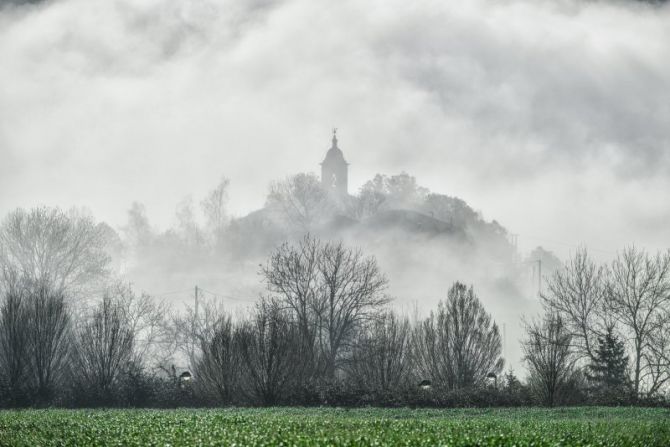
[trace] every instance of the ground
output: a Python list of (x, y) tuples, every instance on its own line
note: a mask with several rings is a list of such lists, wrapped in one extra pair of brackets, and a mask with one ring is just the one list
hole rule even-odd
[(0, 412), (0, 446), (212, 446), (216, 445), (259, 446), (304, 446), (311, 445), (376, 446), (391, 445), (424, 446), (440, 445), (445, 446), (670, 446), (670, 409), (606, 408), (512, 409), (415, 410), (409, 409), (340, 409), (274, 408), (270, 409), (163, 410), (33, 410)]

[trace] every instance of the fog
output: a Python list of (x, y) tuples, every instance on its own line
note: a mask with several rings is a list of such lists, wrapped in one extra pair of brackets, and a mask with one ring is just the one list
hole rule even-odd
[[(317, 172), (330, 142), (331, 127), (339, 128), (340, 145), (349, 164), (350, 193), (378, 173), (408, 172), (433, 191), (463, 198), (488, 221), (495, 219), (518, 238), (522, 255), (541, 244), (563, 258), (585, 243), (598, 258), (607, 259), (628, 243), (655, 250), (665, 248), (669, 237), (670, 135), (670, 7), (623, 1), (379, 1), (371, 2), (187, 0), (57, 0), (21, 6), (0, 3), (0, 189), (0, 214), (39, 204), (84, 207), (122, 233), (131, 203), (141, 202), (156, 233), (175, 226), (175, 207), (188, 195), (200, 200), (223, 176), (230, 178), (230, 212), (239, 218), (263, 206), (270, 182), (298, 172)], [(412, 241), (403, 266), (393, 262), (399, 258), (372, 246), (391, 278), (391, 292), (408, 306), (432, 307), (456, 276), (479, 287), (484, 302), (498, 320), (507, 311), (509, 324), (519, 325), (516, 310), (527, 309), (532, 292), (522, 283), (503, 293), (496, 283), (507, 275), (479, 262), (445, 255), (427, 241)], [(188, 288), (198, 282), (232, 296), (256, 296), (258, 263), (255, 257), (235, 271), (222, 273), (220, 263), (197, 264), (188, 272), (167, 269), (163, 278), (133, 274), (138, 286), (154, 293)], [(523, 294), (519, 301), (504, 301)]]

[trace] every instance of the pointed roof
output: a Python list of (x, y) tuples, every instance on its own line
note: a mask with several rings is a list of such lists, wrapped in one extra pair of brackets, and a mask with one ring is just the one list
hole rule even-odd
[(333, 128), (332, 146), (328, 151), (324, 160), (321, 164), (327, 163), (331, 163), (336, 162), (340, 163), (349, 164), (345, 161), (342, 150), (338, 146), (338, 142), (336, 133), (338, 128)]

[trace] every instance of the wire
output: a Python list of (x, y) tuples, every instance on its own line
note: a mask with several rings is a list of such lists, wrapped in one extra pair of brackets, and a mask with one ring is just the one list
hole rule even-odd
[[(519, 237), (523, 237), (529, 239), (547, 243), (551, 244), (560, 245), (572, 248), (580, 248), (582, 245), (577, 245), (563, 242), (549, 239), (532, 236), (524, 235), (519, 235)], [(592, 247), (592, 246), (585, 244), (584, 245), (588, 250), (591, 250), (609, 254), (616, 254), (616, 252), (611, 251)]]
[(208, 293), (212, 295), (217, 298), (222, 298), (234, 301), (244, 302), (247, 303), (254, 302), (258, 299), (256, 298), (243, 298), (235, 297), (230, 295), (219, 293), (214, 292), (198, 287), (198, 290)]

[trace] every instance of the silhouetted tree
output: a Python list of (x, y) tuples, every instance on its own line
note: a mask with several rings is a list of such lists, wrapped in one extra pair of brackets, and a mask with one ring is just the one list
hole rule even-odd
[(400, 389), (407, 383), (411, 370), (411, 329), (408, 319), (396, 316), (393, 312), (388, 311), (375, 318), (371, 324), (357, 336), (352, 346), (346, 369), (349, 379), (360, 388), (371, 392), (382, 393), (388, 393)]
[(221, 403), (230, 403), (233, 399), (239, 382), (240, 366), (240, 359), (235, 341), (236, 331), (230, 317), (222, 317), (215, 324), (210, 336), (201, 338), (201, 353), (194, 366), (196, 380), (203, 391), (207, 394), (214, 393)]
[(383, 293), (389, 280), (380, 272), (375, 257), (364, 257), (361, 251), (347, 248), (341, 243), (325, 243), (320, 247), (318, 264), (320, 293), (315, 303), (319, 332), (318, 340), (321, 354), (324, 355), (326, 376), (334, 378), (339, 354), (344, 346), (350, 344), (356, 332), (365, 322), (370, 320), (389, 300)]
[(562, 268), (556, 271), (549, 279), (547, 283), (547, 292), (540, 295), (547, 312), (559, 316), (564, 327), (571, 335), (575, 354), (590, 361), (595, 359), (594, 349), (597, 342), (597, 338), (604, 335), (605, 328), (611, 325), (614, 317), (612, 311), (607, 302), (606, 289), (606, 273), (602, 267), (597, 266), (589, 256), (586, 248), (579, 248), (573, 258)]
[(317, 304), (322, 288), (320, 281), (319, 264), (321, 245), (318, 240), (308, 235), (297, 246), (285, 242), (272, 253), (268, 262), (262, 269), (261, 273), (270, 292), (276, 294), (285, 307), (289, 309), (296, 321), (300, 337), (300, 344), (299, 348), (302, 367), (300, 372), (303, 381), (317, 374), (319, 360), (316, 342), (318, 329)]
[(530, 378), (530, 383), (544, 404), (551, 407), (557, 403), (561, 390), (565, 388), (573, 376), (575, 359), (571, 349), (572, 336), (560, 316), (549, 314), (541, 321), (535, 321), (526, 324), (526, 338), (522, 346), (525, 361), (528, 367)]
[(135, 335), (123, 302), (108, 291), (90, 314), (78, 326), (76, 332), (76, 348), (74, 356), (75, 366), (77, 374), (85, 385), (92, 391), (100, 393), (103, 398), (110, 398), (114, 386), (123, 369), (132, 359)]
[(591, 389), (595, 394), (599, 400), (612, 401), (625, 401), (630, 395), (630, 380), (628, 376), (628, 358), (626, 354), (624, 343), (614, 334), (613, 327), (607, 329), (605, 336), (598, 338), (598, 345), (595, 351), (595, 357), (587, 367), (586, 376), (591, 385)]
[(7, 396), (9, 403), (13, 405), (27, 404), (26, 381), (28, 377), (29, 347), (29, 325), (27, 309), (27, 289), (16, 273), (8, 273), (4, 276), (8, 280), (5, 286), (5, 290), (0, 307), (0, 362), (1, 380), (5, 383)]
[(670, 251), (652, 256), (641, 250), (632, 247), (626, 249), (612, 262), (607, 289), (613, 312), (625, 333), (630, 339), (632, 350), (633, 387), (636, 397), (644, 391), (647, 396), (653, 395), (669, 378), (670, 371), (665, 370), (657, 371), (657, 366), (654, 362), (655, 353), (653, 348), (654, 334), (661, 331), (670, 305)]
[(345, 247), (342, 243), (324, 243), (308, 235), (296, 245), (283, 244), (272, 254), (268, 263), (262, 270), (268, 289), (278, 297), (279, 301), (293, 313), (297, 322), (301, 340), (301, 354), (311, 369), (311, 374), (324, 374), (329, 378), (333, 378), (341, 349), (350, 343), (357, 329), (388, 301), (383, 292), (387, 284), (387, 279), (380, 271), (374, 258), (363, 256), (362, 252)]
[(237, 341), (242, 369), (242, 382), (245, 392), (254, 402), (266, 405), (273, 405), (281, 402), (295, 390), (296, 374), (300, 366), (299, 335), (298, 329), (285, 310), (281, 309), (278, 303), (263, 299), (257, 306), (255, 312), (249, 321), (242, 323), (237, 333)]
[(30, 285), (27, 299), (26, 314), (28, 325), (28, 347), (29, 371), (32, 377), (32, 390), (40, 403), (48, 403), (54, 396), (57, 387), (62, 381), (62, 374), (65, 372), (70, 351), (69, 335), (70, 325), (70, 318), (64, 294), (59, 288), (55, 288), (43, 281)]
[(424, 377), (429, 377), (437, 384), (451, 390), (483, 385), (489, 373), (499, 374), (504, 364), (504, 360), (500, 356), (502, 349), (501, 339), (498, 327), (492, 320), (481, 304), (472, 287), (468, 288), (463, 284), (457, 282), (450, 288), (446, 302), (439, 302), (437, 313), (431, 313), (430, 317), (421, 323), (415, 332), (414, 349), (418, 371)]

